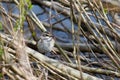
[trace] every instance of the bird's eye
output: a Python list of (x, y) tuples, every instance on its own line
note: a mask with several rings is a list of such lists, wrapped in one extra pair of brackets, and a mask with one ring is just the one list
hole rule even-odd
[(48, 36), (50, 35), (46, 33), (44, 34), (42, 35), (44, 36)]
[(48, 32), (45, 32), (41, 35), (45, 37), (48, 36), (49, 36), (49, 37), (53, 35)]
[(50, 35), (47, 33), (44, 33), (41, 35), (45, 37), (48, 36)]

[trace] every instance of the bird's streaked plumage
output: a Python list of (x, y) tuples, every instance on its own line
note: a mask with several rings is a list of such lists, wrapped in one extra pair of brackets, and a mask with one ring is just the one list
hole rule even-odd
[(38, 47), (39, 52), (44, 53), (51, 52), (52, 48), (53, 49), (55, 42), (54, 37), (53, 39), (53, 35), (48, 32), (44, 32), (40, 37), (40, 38), (37, 44), (37, 49)]

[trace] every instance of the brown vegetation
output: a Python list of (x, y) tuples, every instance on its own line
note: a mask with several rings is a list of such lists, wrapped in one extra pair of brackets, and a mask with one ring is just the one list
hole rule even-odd
[[(119, 5), (113, 0), (113, 3), (106, 0), (50, 0), (52, 1), (46, 0), (19, 0), (19, 2), (16, 0), (11, 1), (9, 0), (1, 0), (0, 9), (0, 66), (0, 79), (2, 80), (8, 78), (11, 80), (105, 80), (113, 78), (116, 78), (116, 80), (120, 80), (120, 34), (119, 29), (120, 31), (119, 22)], [(38, 52), (36, 44), (39, 38), (38, 35), (45, 31), (49, 31), (55, 35), (56, 43), (53, 52), (50, 54), (43, 54)], [(36, 13), (33, 8), (36, 4), (40, 9), (40, 13)], [(63, 32), (68, 37), (60, 37), (62, 35), (58, 32)], [(17, 10), (17, 15), (12, 11)], [(40, 17), (47, 14), (46, 18)], [(65, 20), (68, 20), (66, 24)], [(57, 34), (55, 33), (59, 33), (59, 36)], [(111, 17), (111, 20), (108, 18)], [(44, 20), (39, 19), (41, 18)], [(95, 20), (91, 19), (94, 18)]]

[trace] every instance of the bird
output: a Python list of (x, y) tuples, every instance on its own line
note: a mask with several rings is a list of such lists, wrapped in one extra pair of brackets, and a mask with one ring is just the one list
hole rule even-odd
[(114, 22), (119, 26), (120, 26), (120, 14), (119, 13), (115, 13), (111, 15), (113, 15)]
[(51, 52), (53, 49), (55, 44), (55, 40), (54, 37), (50, 32), (46, 31), (42, 33), (39, 40), (38, 39), (37, 46), (38, 50), (40, 53), (44, 53)]

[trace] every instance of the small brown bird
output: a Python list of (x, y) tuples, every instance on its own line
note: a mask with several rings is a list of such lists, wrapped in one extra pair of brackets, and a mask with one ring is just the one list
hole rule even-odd
[(42, 35), (41, 35), (39, 40), (37, 44), (38, 51), (41, 53), (44, 53), (51, 52), (54, 46), (55, 42), (54, 38), (52, 34), (48, 32), (43, 32)]

